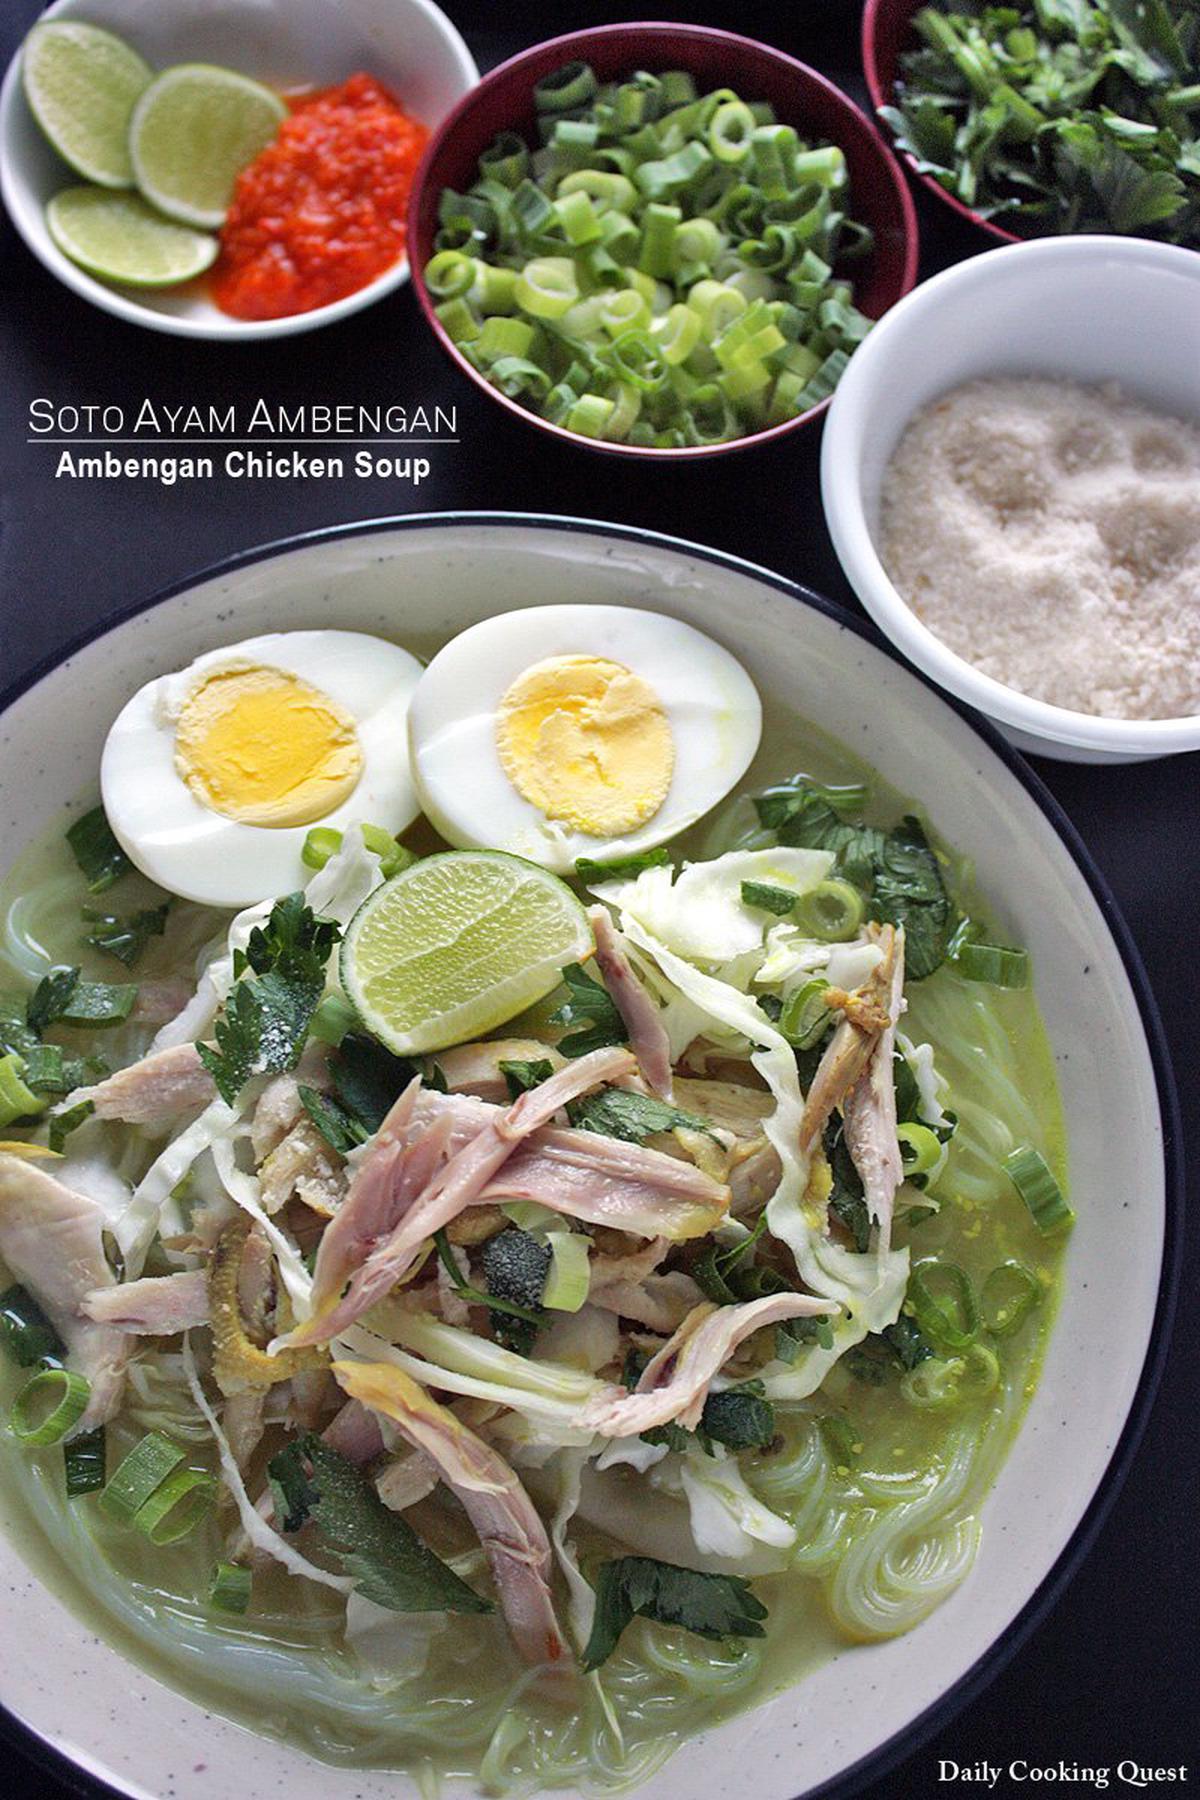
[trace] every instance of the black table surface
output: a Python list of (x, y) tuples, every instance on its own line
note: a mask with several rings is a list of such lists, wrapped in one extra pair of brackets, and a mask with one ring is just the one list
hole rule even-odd
[[(410, 289), (331, 329), (274, 343), (227, 346), (168, 338), (123, 324), (71, 295), (36, 264), (5, 219), (0, 257), (0, 300), (7, 343), (0, 492), (0, 685), (17, 679), (84, 629), (224, 556), (301, 530), (400, 512), (498, 508), (581, 515), (654, 528), (752, 558), (858, 610), (828, 540), (818, 496), (819, 429), (810, 428), (774, 447), (690, 467), (633, 465), (549, 442), (478, 395), (448, 362), (423, 325)], [(1200, 1340), (1195, 1303), (1200, 1263), (1193, 1239), (1168, 1364), (1138, 1455), (1091, 1551), (1060, 1600), (994, 1680), (930, 1738), (860, 1789), (864, 1800), (943, 1792), (941, 1762), (1002, 1767), (995, 1793), (1025, 1794), (1021, 1760), (1066, 1794), (1097, 1786), (1082, 1771), (1104, 1769), (1116, 1789), (1118, 1764), (1181, 1769), (1196, 1781), (1197, 1535)], [(167, 488), (150, 481), (56, 482), (51, 451), (26, 442), (29, 403), (40, 396), (59, 404), (245, 404), (260, 393), (273, 402), (378, 402), (382, 396), (458, 407), (461, 444), (431, 450), (432, 472), (419, 490), (385, 480), (204, 482)], [(1037, 770), (1067, 811), (1116, 894), (1141, 952), (1162, 1014), (1181, 1093), (1185, 1142), (1198, 1142), (1196, 889), (1200, 863), (1200, 757), (1101, 768), (1039, 760)], [(858, 0), (726, 0), (725, 5), (674, 5), (672, 16), (756, 35), (819, 67), (862, 101)], [(582, 25), (638, 18), (638, 7), (588, 8), (575, 0), (501, 7), (483, 0), (450, 0), (450, 9), (483, 68), (529, 43)], [(924, 192), (917, 194), (924, 276), (989, 244)], [(0, 1765), (0, 1790), (52, 1800), (73, 1790), (15, 1742)], [(37, 10), (21, 0), (1, 0), (0, 49), (6, 62)]]

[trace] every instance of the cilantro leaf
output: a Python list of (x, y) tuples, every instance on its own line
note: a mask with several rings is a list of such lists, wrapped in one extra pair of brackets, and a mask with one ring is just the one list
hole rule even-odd
[(628, 1556), (605, 1563), (598, 1572), (593, 1628), (583, 1655), (583, 1668), (589, 1672), (601, 1666), (615, 1649), (620, 1637), (636, 1615), (681, 1628), (708, 1639), (763, 1636), (767, 1609), (754, 1594), (749, 1582), (741, 1577), (704, 1573), (646, 1557)]
[(91, 892), (97, 894), (106, 890), (132, 869), (132, 864), (116, 840), (103, 807), (98, 805), (73, 823), (66, 832), (66, 840)]
[(522, 1060), (516, 1059), (505, 1059), (498, 1062), (498, 1069), (504, 1077), (510, 1098), (515, 1101), (523, 1093), (539, 1086), (553, 1074), (553, 1064), (547, 1059)]
[(141, 910), (125, 918), (112, 914), (105, 914), (89, 908), (84, 909), (83, 918), (96, 927), (84, 940), (91, 946), (111, 955), (128, 967), (132, 967), (143, 951), (150, 937), (163, 935), (170, 902), (165, 902), (158, 907)]
[(367, 1141), (369, 1134), (361, 1123), (336, 1096), (319, 1092), (301, 1083), (298, 1090), (300, 1101), (309, 1118), (326, 1141), (339, 1155), (348, 1156), (352, 1150)]
[(604, 987), (587, 974), (580, 964), (574, 964), (562, 969), (562, 979), (568, 991), (567, 999), (551, 1017), (551, 1022), (575, 1028), (563, 1037), (558, 1047), (564, 1055), (574, 1058), (598, 1049), (627, 1042), (627, 1032), (619, 1010)]
[(369, 1135), (376, 1132), (399, 1095), (418, 1072), (417, 1065), (409, 1059), (395, 1056), (366, 1034), (353, 1032), (344, 1036), (330, 1060), (330, 1073), (335, 1094), (347, 1111), (359, 1120)]
[(244, 953), (235, 955), (234, 966), (238, 979), (215, 1028), (216, 1046), (198, 1045), (199, 1054), (226, 1103), (233, 1106), (244, 1083), (254, 1075), (285, 1072), (296, 1066), (325, 987), (325, 966), (341, 934), (334, 922), (318, 920), (298, 892), (276, 902), (265, 925), (253, 928)]
[(711, 1129), (705, 1121), (655, 1097), (613, 1087), (609, 1087), (570, 1103), (567, 1109), (571, 1124), (580, 1129), (634, 1143), (641, 1143), (646, 1137), (682, 1126), (711, 1134)]
[(311, 1523), (357, 1585), (357, 1591), (377, 1604), (401, 1612), (446, 1611), (480, 1613), (493, 1610), (491, 1602), (478, 1595), (419, 1539), (401, 1515), (387, 1508), (368, 1479), (356, 1467), (314, 1434), (304, 1434), (271, 1459), (267, 1470), (284, 1530), (295, 1530), (303, 1523)]
[(799, 896), (796, 891), (761, 882), (742, 881), (740, 895), (742, 904), (748, 907), (769, 912), (781, 918), (793, 910)]
[(937, 859), (918, 820), (909, 815), (886, 836), (875, 869), (873, 888), (873, 911), (878, 920), (905, 928), (905, 977), (915, 980), (931, 975), (945, 960), (953, 919), (953, 908), (945, 888)]
[(870, 1245), (871, 1221), (861, 1178), (846, 1145), (840, 1116), (835, 1114), (825, 1128), (823, 1143), (832, 1176), (832, 1186), (828, 1200), (829, 1211), (849, 1233), (858, 1254), (866, 1253)]

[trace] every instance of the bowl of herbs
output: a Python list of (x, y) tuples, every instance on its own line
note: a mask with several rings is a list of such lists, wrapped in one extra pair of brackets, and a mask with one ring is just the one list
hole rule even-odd
[(1017, 6), (981, 5), (975, 0), (867, 0), (863, 20), (863, 57), (872, 104), (912, 171), (950, 206), (1002, 241), (1083, 232), (1119, 233), (1200, 249), (1200, 11), (1186, 0), (1037, 0)]

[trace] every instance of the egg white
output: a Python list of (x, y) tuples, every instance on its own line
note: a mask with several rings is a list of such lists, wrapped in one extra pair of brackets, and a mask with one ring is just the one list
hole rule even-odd
[(262, 635), (200, 656), (184, 670), (149, 682), (128, 701), (110, 730), (101, 761), (101, 793), (107, 816), (119, 843), (137, 867), (160, 886), (187, 899), (222, 907), (239, 907), (295, 890), (312, 874), (301, 861), (301, 849), (310, 826), (266, 827), (225, 818), (196, 799), (175, 768), (175, 732), (180, 712), (191, 693), (210, 676), (252, 666), (277, 669), (301, 679), (339, 705), (355, 722), (363, 760), (362, 774), (350, 797), (314, 824), (341, 830), (368, 821), (396, 833), (410, 825), (420, 811), (410, 772), (406, 728), (408, 705), (422, 671), (417, 658), (390, 642), (358, 632), (317, 630)]
[[(435, 656), (417, 684), (408, 716), (413, 776), (423, 809), (445, 840), (458, 847), (490, 847), (509, 851), (562, 874), (571, 871), (576, 857), (611, 858), (655, 846), (683, 831), (715, 806), (744, 774), (758, 747), (762, 729), (761, 701), (748, 675), (726, 650), (685, 622), (647, 611), (607, 605), (561, 605), (508, 612), (463, 631)], [(599, 837), (550, 820), (520, 794), (503, 770), (495, 740), (499, 704), (514, 680), (532, 665), (557, 656), (600, 657), (625, 666), (651, 684), (669, 717), (676, 762), (663, 806), (644, 825), (622, 836)]]

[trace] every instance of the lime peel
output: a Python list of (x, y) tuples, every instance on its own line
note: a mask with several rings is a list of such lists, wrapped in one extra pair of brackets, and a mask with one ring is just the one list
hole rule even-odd
[(564, 881), (538, 866), (502, 852), (463, 849), (425, 857), (373, 891), (350, 922), (341, 949), (342, 986), (368, 1029), (398, 1055), (424, 1054), (487, 1034), (548, 994), (560, 981), (562, 967), (590, 956), (594, 943), (584, 907)]

